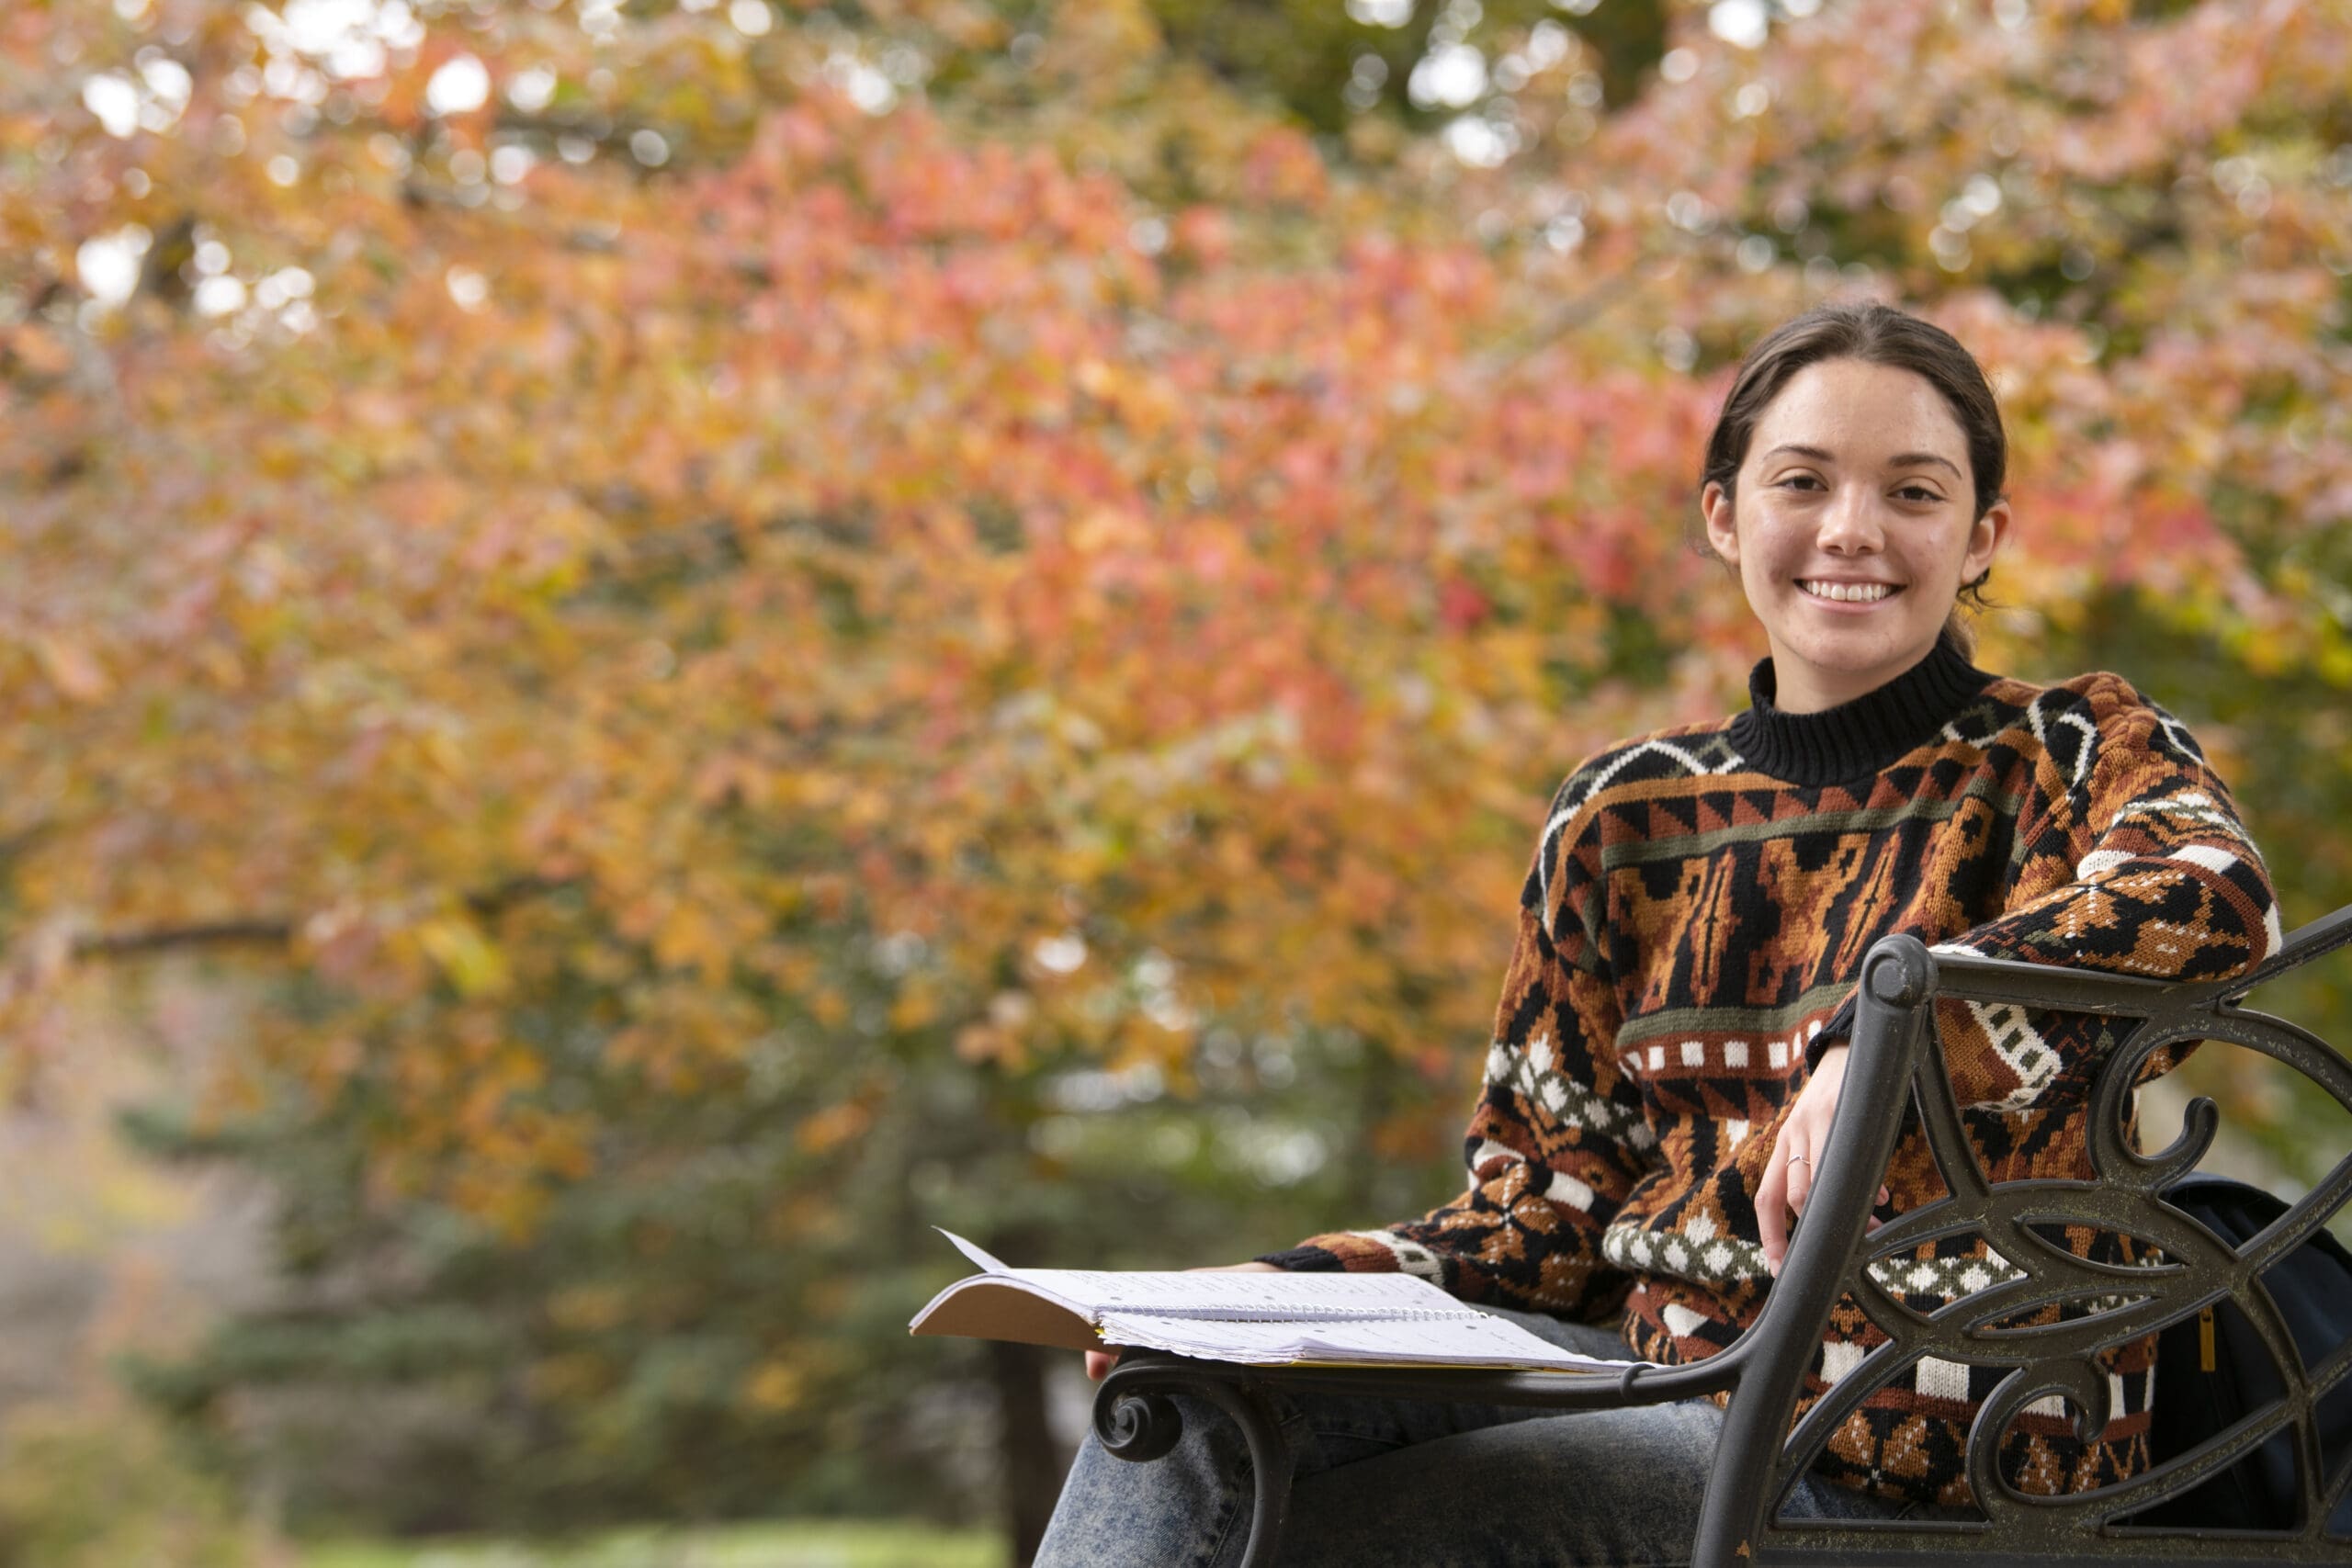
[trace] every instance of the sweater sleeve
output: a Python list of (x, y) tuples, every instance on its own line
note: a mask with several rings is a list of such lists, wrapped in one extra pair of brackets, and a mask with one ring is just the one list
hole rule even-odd
[[(1576, 794), (1574, 777), (1562, 790), (1521, 894), (1515, 945), (1508, 966), (1482, 1086), (1465, 1136), (1468, 1187), (1458, 1197), (1420, 1218), (1378, 1229), (1322, 1235), (1263, 1259), (1292, 1269), (1406, 1270), (1430, 1279), (1459, 1297), (1578, 1317), (1596, 1315), (1614, 1303), (1629, 1281), (1600, 1261), (1600, 1230), (1647, 1168), (1655, 1142), (1636, 1085), (1620, 1070), (1612, 1047), (1621, 1014), (1600, 941), (1597, 855), (1577, 853), (1577, 823), (1561, 820), (1562, 807)], [(1545, 876), (1547, 850), (1556, 842), (1555, 874)]]
[[(2041, 716), (2040, 728), (2051, 740), (2041, 765), (2041, 811), (2022, 821), (2007, 905), (1997, 916), (1931, 948), (1934, 952), (2086, 967), (2168, 980), (2222, 979), (2251, 969), (2281, 943), (2280, 919), (2266, 867), (2225, 787), (2185, 728), (2116, 676), (2088, 680), (2077, 702)], [(1939, 1003), (1939, 1025), (1953, 1082), (1964, 1106), (2019, 1111), (2052, 1095), (2082, 1092), (2114, 1040), (2112, 1026), (2094, 1015), (2042, 1011), (1953, 998)], [(1812, 1055), (1850, 1032), (1854, 1004), (1849, 998), (1813, 1043)]]

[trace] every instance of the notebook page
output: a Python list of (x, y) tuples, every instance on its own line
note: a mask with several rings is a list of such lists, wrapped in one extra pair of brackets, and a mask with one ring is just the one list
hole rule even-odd
[(1100, 1329), (1106, 1342), (1251, 1365), (1317, 1362), (1446, 1366), (1531, 1367), (1566, 1371), (1621, 1374), (1627, 1363), (1603, 1360), (1554, 1347), (1512, 1322), (1475, 1312), (1466, 1317), (1420, 1321), (1363, 1320), (1308, 1324), (1213, 1321), (1129, 1314), (1106, 1314)]
[(1001, 1275), (1092, 1314), (1125, 1312), (1214, 1320), (1274, 1320), (1291, 1323), (1377, 1317), (1419, 1320), (1481, 1315), (1424, 1280), (1402, 1274), (1273, 1273), (1208, 1271), (1127, 1271), (1009, 1269)]
[(953, 1244), (967, 1259), (985, 1271), (993, 1274), (1010, 1273), (1012, 1269), (977, 1245), (942, 1227), (933, 1226), (935, 1230)]
[(1351, 1315), (1368, 1310), (1457, 1314), (1467, 1309), (1428, 1281), (1408, 1275), (1261, 1274), (1204, 1270), (1140, 1271), (1018, 1269), (1001, 1262), (978, 1246), (942, 1227), (933, 1227), (971, 1262), (990, 1275), (1019, 1279), (1076, 1308), (1153, 1306), (1163, 1313), (1241, 1317), (1260, 1315), (1269, 1306), (1284, 1317), (1326, 1313)]
[(1430, 1323), (1363, 1322), (1314, 1325), (1301, 1335), (1301, 1359), (1312, 1359), (1529, 1365), (1565, 1371), (1622, 1372), (1627, 1363), (1601, 1359), (1553, 1346), (1513, 1322), (1479, 1313), (1467, 1317)]
[(1299, 1325), (1256, 1321), (1218, 1321), (1113, 1313), (1105, 1315), (1100, 1331), (1106, 1343), (1132, 1348), (1165, 1350), (1192, 1357), (1256, 1365), (1288, 1363), (1299, 1359)]

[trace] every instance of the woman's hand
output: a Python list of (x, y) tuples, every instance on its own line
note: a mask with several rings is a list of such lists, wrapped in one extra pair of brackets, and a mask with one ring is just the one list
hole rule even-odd
[[(1803, 1215), (1842, 1088), (1849, 1047), (1842, 1043), (1829, 1047), (1795, 1101), (1770, 1154), (1756, 1198), (1759, 1235), (1768, 1270), (1777, 1278), (1785, 1260), (1791, 1215)], [(1887, 1202), (1889, 1191), (1882, 1186), (1877, 1201)], [(1868, 1228), (1879, 1228), (1874, 1219)]]
[[(1115, 1362), (1117, 1351), (1087, 1350), (1085, 1354), (1088, 1379), (1098, 1381), (1107, 1374)], [(1221, 1266), (1205, 1266), (1192, 1271), (1281, 1272), (1274, 1265), (1253, 1260), (1238, 1264)]]

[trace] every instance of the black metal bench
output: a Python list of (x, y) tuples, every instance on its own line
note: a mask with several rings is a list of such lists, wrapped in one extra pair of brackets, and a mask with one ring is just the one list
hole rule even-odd
[[(2256, 986), (2352, 942), (2352, 907), (2301, 928), (2258, 968), (2233, 981), (2177, 984), (2009, 962), (1933, 954), (1909, 936), (1882, 939), (1866, 958), (1849, 1072), (1807, 1214), (1762, 1314), (1733, 1348), (1704, 1362), (1572, 1381), (1541, 1373), (1249, 1367), (1129, 1352), (1106, 1378), (1094, 1401), (1095, 1431), (1114, 1454), (1146, 1462), (1168, 1451), (1182, 1424), (1169, 1393), (1192, 1393), (1221, 1409), (1240, 1426), (1255, 1471), (1255, 1507), (1244, 1563), (1258, 1568), (1273, 1562), (1283, 1529), (1293, 1464), (1266, 1396), (1271, 1389), (1579, 1409), (1669, 1401), (1729, 1390), (1726, 1423), (1694, 1538), (1697, 1565), (2174, 1562), (2239, 1564), (2352, 1562), (2352, 1539), (2328, 1534), (2327, 1519), (2352, 1483), (2352, 1458), (2324, 1463), (2313, 1407), (2352, 1368), (2352, 1344), (2304, 1365), (2259, 1275), (2330, 1220), (2352, 1192), (2352, 1152), (2270, 1227), (2236, 1250), (2164, 1200), (2166, 1187), (2198, 1165), (2220, 1124), (2211, 1100), (2192, 1100), (2179, 1138), (2152, 1156), (2129, 1146), (2124, 1114), (2143, 1065), (2160, 1045), (2195, 1040), (2234, 1043), (2296, 1069), (2352, 1111), (2352, 1062), (2306, 1029), (2239, 1005)], [(2199, 1314), (2226, 1296), (2247, 1314), (2278, 1361), (2287, 1392), (2211, 1438), (2121, 1484), (2060, 1497), (2016, 1492), (1996, 1472), (2000, 1437), (2030, 1402), (2062, 1394), (2087, 1434), (2106, 1425), (2109, 1387), (2092, 1355)], [(1971, 1151), (1929, 1016), (1939, 996), (2143, 1020), (2098, 1071), (2087, 1120), (2095, 1181), (1985, 1181)], [(1779, 1506), (1849, 1412), (1924, 1357), (2010, 1371), (1985, 1402), (1969, 1437), (1968, 1473), (1982, 1521), (1784, 1520)], [(2188, 1493), (2234, 1464), (2282, 1427), (2294, 1431), (2301, 1505), (2296, 1528), (2261, 1531), (2147, 1527), (2126, 1517)], [(1871, 1278), (1871, 1264), (1946, 1235), (1974, 1230), (2022, 1272), (1928, 1316), (1913, 1312)], [(1864, 1235), (1871, 1204), (1903, 1122), (1907, 1095), (1951, 1194)], [(1792, 1428), (1792, 1411), (1836, 1302), (1849, 1293), (1891, 1337), (1838, 1381)], [(2152, 1241), (2164, 1254), (2157, 1266), (2128, 1270), (2075, 1258), (2035, 1229), (2071, 1221)], [(2105, 1294), (2125, 1297), (2113, 1310), (2029, 1329), (2003, 1324), (2037, 1306)]]

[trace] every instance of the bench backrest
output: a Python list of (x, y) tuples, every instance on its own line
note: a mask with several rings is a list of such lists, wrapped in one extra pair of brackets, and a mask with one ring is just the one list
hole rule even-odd
[[(2352, 1562), (2352, 1543), (2326, 1530), (2352, 1480), (2352, 1459), (2323, 1451), (2315, 1406), (2352, 1369), (2352, 1344), (2338, 1344), (2307, 1364), (2262, 1277), (2323, 1228), (2352, 1195), (2352, 1150), (2277, 1220), (2234, 1247), (2165, 1199), (2166, 1190), (2204, 1157), (2220, 1122), (2210, 1099), (2191, 1101), (2181, 1135), (2167, 1148), (2143, 1156), (2125, 1133), (2134, 1090), (2152, 1055), (2165, 1046), (2202, 1040), (2257, 1052), (2296, 1070), (2352, 1111), (2352, 1061), (2306, 1029), (2240, 1006), (2252, 988), (2352, 942), (2352, 907), (2299, 930), (2263, 964), (2233, 981), (2169, 984), (2086, 971), (1933, 953), (1909, 936), (1883, 939), (1866, 959), (1851, 1062), (1822, 1170), (1784, 1270), (1748, 1338), (1693, 1557), (1699, 1563), (2195, 1561), (2212, 1562)], [(2231, 1302), (2277, 1361), (2281, 1393), (2211, 1438), (2122, 1484), (2055, 1498), (2018, 1493), (1997, 1473), (1999, 1443), (2021, 1411), (2054, 1394), (2066, 1401), (2086, 1440), (2107, 1424), (2109, 1383), (2095, 1355)], [(2099, 1070), (2087, 1100), (2090, 1181), (1988, 1181), (1978, 1166), (1930, 1019), (1944, 998), (2107, 1015), (2132, 1026)], [(1911, 1375), (1924, 1359), (2007, 1370), (1970, 1431), (1966, 1467), (1983, 1522), (1779, 1521), (1771, 1516), (1840, 1424), (1871, 1392)], [(2133, 1525), (2126, 1517), (2192, 1492), (2282, 1431), (2291, 1433), (2301, 1507), (2297, 1528), (2259, 1533)], [(1938, 1237), (1969, 1230), (1983, 1236), (2018, 1272), (1930, 1314), (1915, 1311), (1887, 1287), (1885, 1264)], [(1869, 1206), (1909, 1111), (1924, 1133), (1950, 1194), (1864, 1235)], [(1792, 1430), (1790, 1424), (1834, 1304), (1849, 1295), (1889, 1337), (1823, 1393)], [(2161, 1250), (2151, 1267), (2122, 1268), (2078, 1258), (2046, 1234), (2066, 1222), (2132, 1236)], [(2032, 1327), (2014, 1320), (2057, 1303), (2080, 1314)]]

